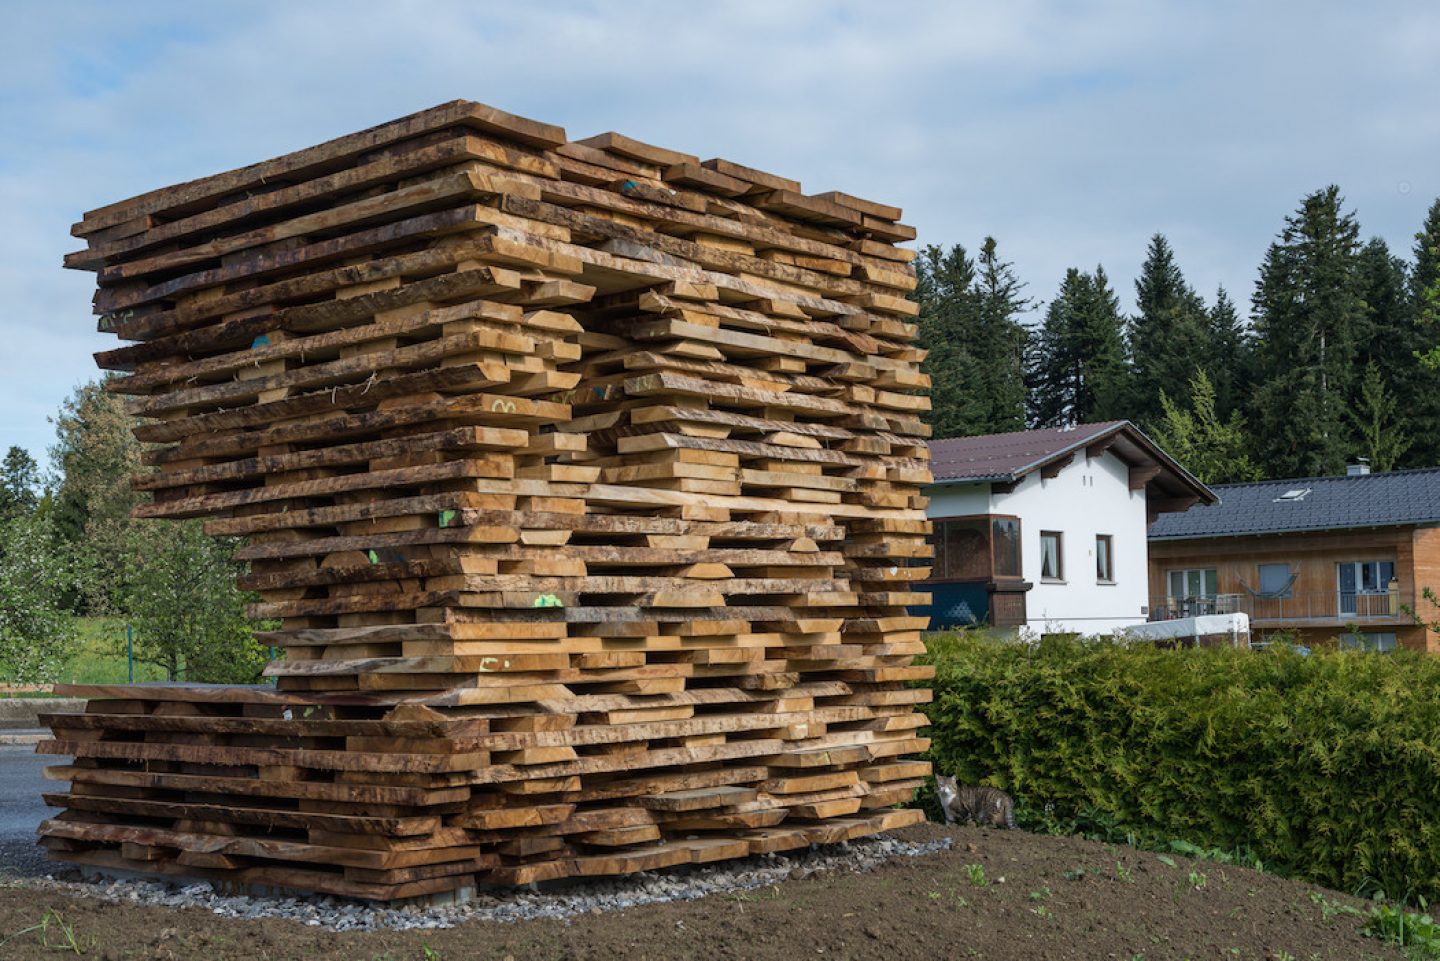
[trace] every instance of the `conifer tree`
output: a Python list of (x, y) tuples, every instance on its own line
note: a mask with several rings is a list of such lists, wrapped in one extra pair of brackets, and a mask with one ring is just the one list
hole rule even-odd
[(1118, 300), (1101, 266), (1092, 274), (1069, 268), (1055, 300), (1051, 302), (1030, 353), (1031, 423), (1038, 428), (1124, 418), (1131, 388)]
[(1161, 398), (1163, 416), (1152, 432), (1156, 443), (1204, 483), (1209, 484), (1251, 481), (1261, 478), (1261, 472), (1248, 455), (1249, 442), (1242, 415), (1236, 410), (1227, 419), (1218, 416), (1215, 390), (1204, 370), (1199, 370), (1189, 381), (1188, 406), (1174, 401), (1162, 389)]
[(953, 437), (1023, 429), (1025, 406), (1024, 353), (1028, 332), (1018, 317), (1030, 304), (1011, 265), (1000, 258), (994, 238), (986, 237), (977, 264), (959, 244), (947, 251), (934, 245), (922, 250), (917, 262), (917, 286), (914, 298), (921, 306), (919, 344), (929, 352), (921, 368), (932, 377), (930, 419), (936, 437)]
[(1436, 325), (1429, 333), (1440, 334), (1440, 302), (1436, 302), (1435, 291), (1440, 288), (1440, 198), (1430, 206), (1421, 231), (1416, 235), (1413, 268), (1410, 273), (1410, 292), (1416, 315), (1422, 323)]
[(927, 418), (936, 438), (963, 436), (985, 432), (978, 426), (984, 423), (987, 408), (980, 365), (972, 351), (974, 336), (978, 323), (974, 292), (975, 272), (974, 263), (963, 246), (957, 244), (947, 251), (935, 245), (924, 247), (916, 261), (917, 285), (913, 298), (921, 305), (918, 317), (918, 345), (927, 352), (921, 368), (931, 379), (931, 409)]
[(1207, 313), (1207, 344), (1200, 367), (1213, 386), (1217, 415), (1224, 421), (1242, 406), (1245, 392), (1248, 388), (1251, 343), (1249, 334), (1224, 286), (1218, 288), (1213, 305)]
[[(1427, 300), (1426, 291), (1433, 291), (1440, 282), (1440, 199), (1436, 199), (1426, 214), (1426, 221), (1416, 236), (1416, 263), (1410, 274), (1410, 295), (1420, 304)], [(1439, 310), (1440, 305), (1431, 304)]]
[(0, 521), (31, 513), (36, 509), (39, 503), (40, 478), (38, 465), (28, 451), (17, 446), (11, 446), (0, 463)]
[(1379, 471), (1393, 470), (1411, 445), (1410, 436), (1398, 415), (1398, 404), (1386, 381), (1378, 364), (1372, 360), (1367, 365), (1359, 388), (1356, 406), (1348, 413), (1357, 431), (1360, 449), (1373, 469)]
[(1423, 362), (1413, 372), (1414, 384), (1402, 402), (1416, 405), (1411, 417), (1414, 426), (1414, 443), (1408, 461), (1412, 466), (1440, 466), (1440, 430), (1435, 425), (1440, 424), (1440, 347), (1434, 346), (1440, 343), (1440, 198), (1430, 206), (1421, 230), (1416, 236), (1413, 265), (1409, 277), (1410, 316), (1414, 328), (1418, 354)]
[[(1357, 278), (1358, 290), (1365, 304), (1364, 324), (1358, 333), (1359, 353), (1357, 360), (1364, 373), (1357, 382), (1351, 399), (1352, 423), (1359, 434), (1361, 448), (1385, 445), (1373, 432), (1379, 429), (1375, 406), (1383, 397), (1393, 408), (1385, 419), (1387, 427), (1407, 437), (1416, 437), (1418, 423), (1440, 415), (1440, 399), (1422, 382), (1429, 377), (1414, 355), (1424, 347), (1408, 288), (1408, 268), (1404, 259), (1393, 255), (1384, 240), (1377, 237), (1369, 241), (1360, 251)], [(1383, 470), (1410, 465), (1397, 457), (1371, 457), (1372, 468)], [(1408, 442), (1399, 445), (1403, 455), (1412, 445)]]
[(1024, 363), (1029, 332), (1019, 318), (1031, 306), (1031, 300), (1023, 295), (1024, 284), (1015, 276), (1013, 265), (1000, 259), (995, 238), (987, 236), (981, 246), (975, 287), (980, 348), (977, 352), (989, 402), (983, 432), (1004, 432), (1024, 429), (1026, 396)]
[(1359, 250), (1356, 280), (1365, 304), (1365, 323), (1359, 331), (1362, 353), (1379, 362), (1388, 351), (1391, 356), (1410, 356), (1389, 342), (1394, 333), (1405, 325), (1409, 298), (1407, 266), (1403, 258), (1393, 255), (1383, 238), (1374, 237)]
[(1359, 336), (1366, 324), (1365, 305), (1357, 281), (1359, 261), (1358, 225), (1353, 214), (1345, 212), (1338, 187), (1331, 186), (1307, 196), (1267, 251), (1252, 301), (1257, 341), (1256, 371), (1259, 387), (1253, 392), (1251, 417), (1263, 462), (1273, 477), (1338, 474), (1353, 451), (1353, 430), (1346, 414), (1356, 389)]
[(1167, 238), (1157, 233), (1150, 240), (1146, 259), (1135, 283), (1137, 310), (1129, 325), (1129, 339), (1133, 368), (1134, 398), (1129, 408), (1131, 418), (1145, 425), (1153, 425), (1161, 415), (1160, 392), (1188, 382), (1198, 368), (1205, 366), (1209, 321), (1202, 298), (1186, 283)]

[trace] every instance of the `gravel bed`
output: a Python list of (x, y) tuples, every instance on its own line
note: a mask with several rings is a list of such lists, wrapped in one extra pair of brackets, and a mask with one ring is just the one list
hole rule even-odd
[(536, 890), (521, 888), (479, 892), (466, 903), (439, 906), (387, 907), (329, 897), (261, 897), (220, 895), (206, 882), (181, 887), (154, 880), (70, 881), (50, 877), (25, 879), (0, 884), (98, 898), (117, 903), (179, 908), (196, 906), (222, 917), (250, 920), (283, 919), (337, 931), (391, 929), (397, 930), (447, 928), (473, 921), (506, 922), (540, 919), (562, 920), (586, 913), (596, 914), (649, 904), (745, 892), (826, 872), (865, 872), (893, 858), (918, 856), (950, 848), (950, 837), (922, 843), (907, 842), (883, 834), (841, 844), (813, 847), (807, 851), (765, 855), (706, 865), (635, 874), (629, 877), (563, 884)]

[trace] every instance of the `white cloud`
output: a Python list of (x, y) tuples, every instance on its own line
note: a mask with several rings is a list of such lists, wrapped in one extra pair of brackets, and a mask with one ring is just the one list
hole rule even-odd
[(43, 451), (52, 434), (43, 417), (93, 371), (88, 353), (109, 346), (89, 318), (90, 277), (60, 270), (70, 225), (83, 211), (154, 187), (244, 164), (460, 96), (564, 126), (573, 138), (612, 129), (706, 157), (718, 155), (800, 178), (810, 190), (841, 189), (904, 206), (925, 242), (973, 244), (993, 233), (1038, 298), (1051, 296), (1066, 266), (1103, 262), (1126, 300), (1150, 232), (1167, 231), (1192, 282), (1207, 294), (1222, 282), (1243, 305), (1265, 246), (1306, 191), (1339, 182), (1366, 229), (1406, 251), (1426, 207), (1440, 192), (1440, 129), (1432, 122), (1440, 69), (1434, 50), (1440, 16), (1428, 2), (1396, 2), (1382, 8), (1335, 3), (1024, 2), (1011, 4), (741, 0), (702, 4), (663, 2), (291, 2), (111, 4), (21, 4), (0, 41), (0, 223), (0, 335), (7, 344), (0, 379), (6, 443)]

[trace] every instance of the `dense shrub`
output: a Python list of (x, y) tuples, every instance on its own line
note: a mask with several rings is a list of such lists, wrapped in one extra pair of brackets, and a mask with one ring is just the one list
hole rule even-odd
[(62, 596), (74, 581), (73, 565), (58, 549), (54, 534), (44, 517), (32, 513), (0, 518), (0, 680), (27, 683), (53, 681), (76, 646), (77, 637), (72, 618), (61, 609)]
[(1164, 650), (1109, 641), (1049, 640), (1034, 646), (997, 641), (982, 634), (944, 634), (929, 639), (930, 657), (936, 666), (931, 755), (939, 771), (957, 773), (963, 782), (991, 784), (1011, 791), (1031, 828), (1133, 834), (1146, 839), (1179, 838), (1209, 848), (1250, 850), (1269, 865), (1340, 889), (1440, 899), (1440, 658), (1404, 652), (1387, 656), (1335, 650), (1304, 656), (1284, 648), (1263, 652), (1222, 649)]

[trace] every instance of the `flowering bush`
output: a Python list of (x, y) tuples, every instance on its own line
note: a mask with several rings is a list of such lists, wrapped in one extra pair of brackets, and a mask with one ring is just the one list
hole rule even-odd
[(73, 618), (61, 608), (63, 597), (75, 582), (69, 560), (43, 517), (31, 512), (0, 521), (0, 678), (21, 684), (52, 681), (79, 644)]

